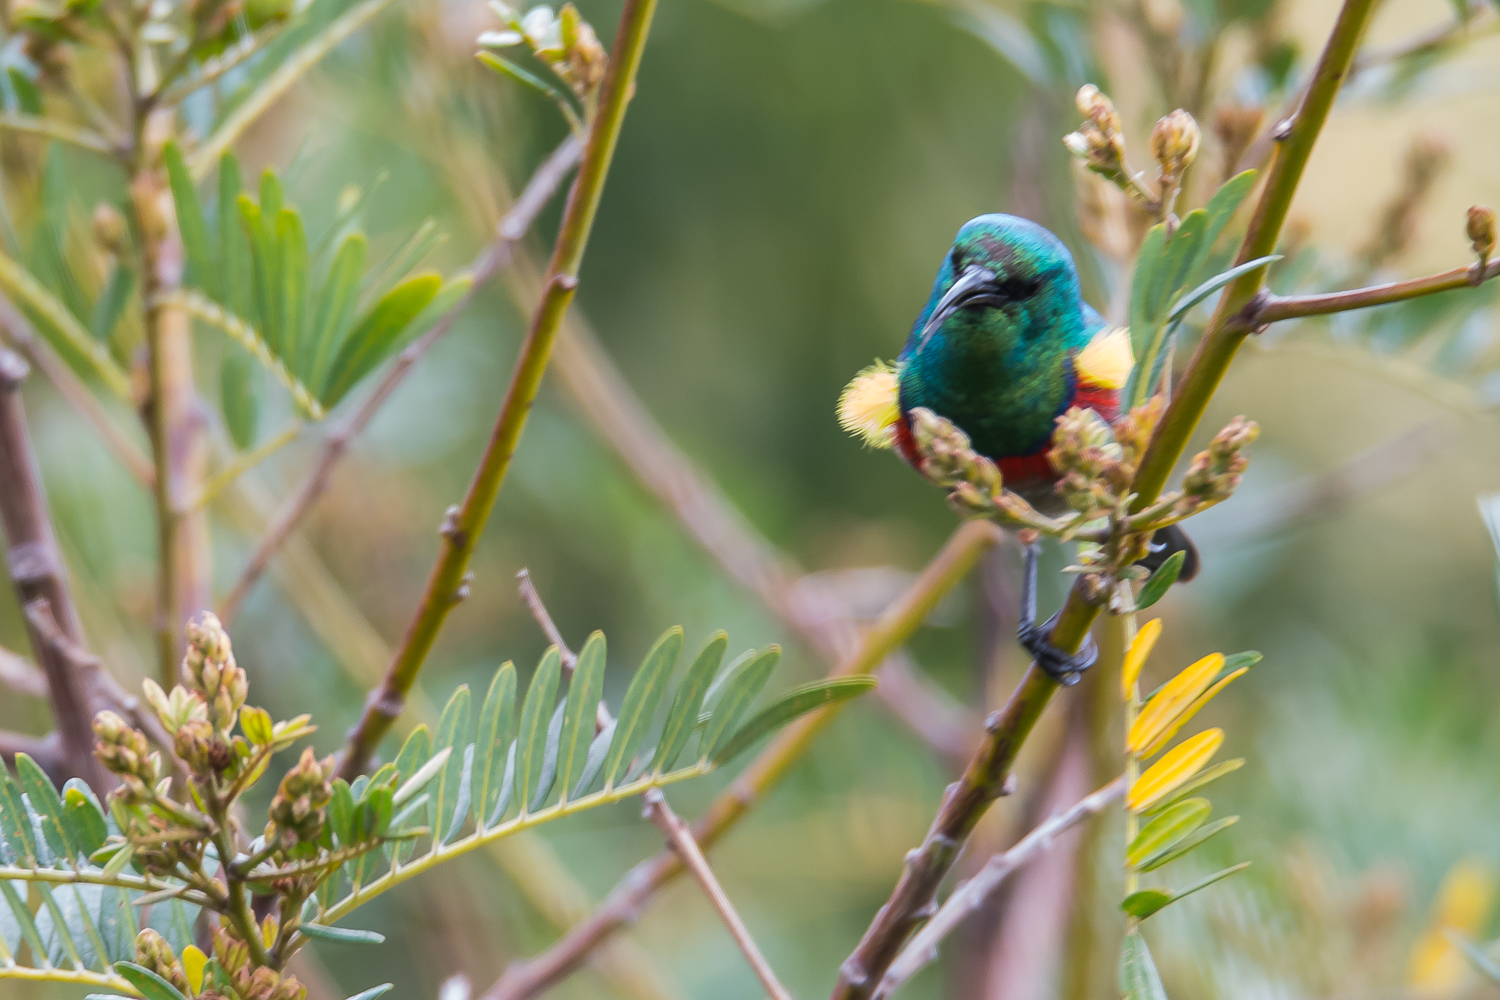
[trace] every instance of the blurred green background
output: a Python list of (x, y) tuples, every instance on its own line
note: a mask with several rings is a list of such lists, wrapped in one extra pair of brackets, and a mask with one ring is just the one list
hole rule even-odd
[[(889, 455), (861, 450), (833, 421), (836, 394), (859, 367), (897, 352), (955, 229), (983, 211), (1025, 213), (1062, 233), (1079, 257), (1090, 299), (1105, 308), (1119, 273), (1084, 241), (1062, 135), (1076, 124), (1072, 90), (1093, 79), (1116, 95), (1138, 148), (1165, 104), (1147, 72), (1130, 5), (926, 3), (903, 0), (663, 0), (584, 267), (577, 307), (651, 414), (763, 535), (833, 586), (873, 585), (875, 609), (895, 593), (881, 576), (835, 573), (862, 567), (917, 571), (957, 523), (937, 493)], [(1500, 866), (1500, 688), (1495, 552), (1477, 500), (1500, 489), (1492, 372), (1500, 352), (1494, 294), (1455, 292), (1440, 305), (1279, 329), (1247, 347), (1209, 410), (1203, 437), (1240, 412), (1264, 428), (1240, 496), (1194, 522), (1206, 571), (1159, 605), (1167, 629), (1149, 670), (1162, 677), (1211, 650), (1261, 649), (1266, 659), (1206, 714), (1248, 764), (1217, 791), (1217, 809), (1244, 817), (1209, 853), (1255, 865), (1153, 924), (1153, 946), (1176, 995), (1256, 997), (1404, 996), (1444, 882), (1480, 900), (1465, 932), (1495, 937), (1491, 866)], [(512, 658), (527, 671), (545, 646), (512, 581), (525, 566), (574, 646), (596, 627), (609, 634), (614, 704), (653, 637), (680, 622), (691, 645), (723, 626), (735, 650), (776, 640), (787, 645), (780, 687), (822, 674), (822, 661), (699, 548), (552, 381), (546, 385), (475, 562), (472, 596), (452, 614), (420, 683), (435, 702)], [(295, 580), (265, 578), (232, 630), (255, 700), (280, 716), (313, 711), (319, 752), (336, 750), (367, 688), (349, 651), (398, 641), (435, 557), (442, 510), (459, 499), (499, 406), (525, 321), (499, 282), (423, 362), (354, 448), (304, 532), (357, 616), (313, 605)], [(565, 133), (551, 106), (473, 63), (474, 36), (496, 23), (479, 0), (401, 0), (374, 25), (344, 45), (240, 144), (247, 169), (284, 171), (289, 199), (325, 216), (345, 185), (375, 186), (363, 218), (378, 258), (430, 217), (449, 238), (428, 263), (449, 274), (474, 256), (506, 198)], [(824, 992), (927, 827), (949, 767), (872, 697), (848, 710), (789, 778), (712, 853), (716, 869), (772, 964), (799, 997)], [(1416, 140), (1433, 135), (1450, 153), (1399, 252), (1380, 262), (1379, 276), (1415, 275), (1468, 260), (1461, 211), (1472, 202), (1500, 203), (1500, 52), (1495, 9), (1476, 8), (1471, 44), (1362, 75), (1335, 112), (1294, 210), (1302, 279), (1328, 287), (1354, 273)], [(86, 625), (96, 648), (132, 689), (149, 668), (153, 526), (149, 499), (37, 377), (25, 397)], [(315, 960), (335, 999), (390, 979), (398, 997), (429, 997), (455, 971), (483, 990), (511, 961), (543, 949), (557, 933), (488, 858), (475, 855), (391, 894), (361, 916), (392, 943), (364, 953), (319, 946)], [(1004, 695), (1021, 666), (1012, 609), (988, 598), (1014, 593), (1015, 553), (1004, 552), (918, 638), (911, 650), (924, 673), (977, 713)], [(1188, 4), (1189, 25), (1226, 25), (1205, 116), (1223, 101), (1278, 106), (1331, 23), (1337, 5)], [(904, 996), (1059, 996), (1066, 980), (1060, 934), (1018, 941), (1004, 909), (981, 915)], [(632, 932), (683, 998), (751, 998), (761, 991), (696, 889), (684, 882), (660, 895)], [(631, 803), (557, 823), (541, 832), (596, 901), (660, 840)], [(1051, 769), (1067, 693), (1021, 759), (1022, 795), (999, 803), (961, 869), (1018, 835), (1013, 825)], [(1447, 4), (1387, 0), (1366, 45), (1385, 46), (1453, 19)], [(255, 486), (272, 502), (296, 484), (318, 441), (315, 433), (256, 470)], [(63, 152), (68, 211), (83, 220), (109, 189), (82, 158)], [(219, 587), (232, 584), (253, 540), (216, 510), (214, 559)], [(46, 705), (6, 693), (0, 726), (44, 732)], [(694, 816), (733, 775), (678, 786), (670, 800)], [(33, 213), (13, 161), (5, 196), (24, 243)], [(605, 980), (587, 969), (555, 990), (556, 997), (613, 996)], [(200, 332), (201, 384), (211, 398), (223, 340)], [(618, 2), (578, 3), (608, 44)], [(1423, 980), (1448, 993), (1470, 988), (1458, 967)], [(560, 208), (552, 206), (527, 249), (540, 260)], [(9, 596), (0, 641), (25, 648)], [(263, 436), (291, 411), (273, 396), (263, 409)], [(1206, 140), (1198, 200), (1221, 168)], [(1057, 606), (1067, 579), (1049, 572), (1043, 603)], [(1276, 78), (1268, 39), (1278, 42), (1291, 70)], [(1109, 872), (1120, 846), (1113, 829), (1100, 842)], [(1038, 898), (1073, 898), (1066, 876)], [(42, 995), (10, 983), (5, 996)]]

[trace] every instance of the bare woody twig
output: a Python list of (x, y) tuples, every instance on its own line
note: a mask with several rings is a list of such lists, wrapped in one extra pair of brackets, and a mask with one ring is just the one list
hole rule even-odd
[(660, 789), (651, 789), (644, 797), (644, 814), (662, 833), (698, 883), (727, 927), (744, 957), (772, 1000), (791, 1000), (791, 996), (780, 983), (714, 875), (686, 822), (670, 809)]
[(484, 285), (509, 264), (516, 245), (554, 195), (581, 155), (582, 145), (570, 135), (538, 168), (517, 200), (499, 224), (496, 238), (483, 249), (470, 268), (471, 286), (444, 316), (402, 351), (373, 391), (343, 423), (328, 434), (312, 467), (297, 489), (289, 496), (262, 537), (244, 570), (218, 609), (219, 617), (228, 625), (272, 559), (327, 488), (333, 470), (352, 442), (366, 427), (423, 355), (448, 334)]
[[(482, 1000), (524, 1000), (535, 997), (584, 963), (592, 951), (633, 921), (646, 901), (685, 869), (672, 852), (661, 852), (637, 866), (620, 882), (592, 915), (572, 927), (558, 943), (533, 959), (515, 965), (483, 995)], [(923, 623), (941, 598), (969, 573), (981, 555), (1003, 539), (1003, 532), (989, 521), (971, 521), (961, 526), (903, 595), (895, 601), (830, 673), (834, 677), (866, 673), (901, 646)], [(692, 828), (697, 843), (711, 846), (760, 800), (802, 756), (818, 734), (834, 719), (841, 706), (830, 706), (803, 717), (784, 729), (727, 790), (719, 794)]]
[(27, 659), (11, 650), (0, 647), (0, 683), (15, 692), (43, 699), (47, 694), (47, 683), (45, 675)]
[(625, 0), (599, 101), (549, 264), (545, 293), (535, 312), (494, 429), (461, 506), (452, 509), (443, 526), (440, 554), (431, 572), (421, 600), (382, 685), (371, 694), (359, 723), (351, 733), (339, 773), (348, 780), (361, 772), (401, 708), (447, 616), (458, 599), (474, 549), (488, 519), (528, 419), (564, 315), (576, 292), (580, 267), (656, 7), (656, 0)]
[(14, 767), (16, 753), (25, 753), (40, 765), (44, 771), (56, 784), (62, 784), (70, 775), (63, 760), (60, 738), (56, 732), (40, 737), (0, 730), (0, 758), (6, 765)]
[(1309, 295), (1285, 296), (1264, 293), (1253, 299), (1230, 322), (1229, 331), (1257, 331), (1272, 323), (1284, 320), (1337, 313), (1403, 301), (1442, 292), (1477, 286), (1500, 275), (1500, 257), (1481, 269), (1474, 263), (1424, 277), (1343, 291)]
[[(528, 569), (523, 568), (517, 574), (520, 595), (549, 642), (559, 650), (563, 675), (570, 677), (576, 667), (578, 657), (568, 645), (553, 621), (531, 579)], [(596, 709), (595, 733), (602, 732), (614, 720), (607, 707), (601, 699)]]
[(83, 630), (66, 586), (66, 574), (50, 519), (37, 461), (29, 440), (20, 393), (21, 383), (29, 372), (24, 361), (12, 352), (0, 349), (0, 520), (8, 543), (7, 561), (19, 604), (28, 610), (28, 628), (33, 650), (47, 678), (48, 692), (68, 773), (84, 777), (94, 788), (108, 789), (104, 772), (93, 756), (92, 713), (86, 682), (39, 628), (30, 608), (39, 603), (59, 632), (78, 642)]
[(1094, 792), (1063, 813), (1057, 814), (1037, 827), (1010, 849), (991, 858), (973, 878), (957, 888), (927, 924), (912, 938), (883, 976), (874, 994), (876, 998), (887, 997), (936, 957), (939, 944), (968, 916), (977, 910), (1010, 874), (1048, 850), (1059, 835), (1101, 811), (1124, 793), (1125, 784), (1123, 775)]
[[(909, 853), (902, 877), (842, 969), (833, 1000), (867, 1000), (909, 936), (931, 914), (935, 893), (979, 820), (1005, 788), (1015, 756), (1058, 685), (1033, 662), (1006, 706), (987, 720), (987, 736), (960, 780), (950, 787), (922, 845)], [(1374, 9), (1374, 0), (1345, 0), (1298, 110), (1290, 123), (1238, 255), (1239, 264), (1273, 252), (1297, 187)], [(1264, 267), (1229, 284), (1179, 388), (1155, 430), (1132, 485), (1136, 514), (1152, 505), (1159, 496), (1249, 329), (1235, 327), (1233, 320), (1263, 290)], [(1088, 600), (1081, 580), (1074, 585), (1049, 637), (1050, 644), (1069, 653), (1078, 650), (1101, 609)]]

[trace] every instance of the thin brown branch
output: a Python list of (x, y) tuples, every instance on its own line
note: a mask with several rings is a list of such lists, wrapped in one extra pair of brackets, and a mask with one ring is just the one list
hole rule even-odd
[(29, 371), (24, 361), (10, 350), (0, 350), (0, 521), (8, 543), (7, 562), (19, 605), (27, 610), (28, 630), (33, 650), (45, 674), (50, 701), (68, 772), (82, 777), (98, 790), (110, 787), (106, 775), (93, 756), (92, 715), (87, 681), (47, 637), (32, 609), (40, 606), (59, 633), (78, 643), (83, 630), (66, 585), (66, 573), (52, 525), (36, 456), (30, 442), (19, 388)]
[(686, 822), (670, 809), (660, 789), (651, 789), (644, 797), (644, 814), (662, 833), (698, 883), (729, 931), (747, 962), (772, 1000), (791, 1000), (791, 996), (779, 981), (717, 880)]
[[(518, 587), (520, 595), (549, 642), (559, 650), (562, 673), (569, 678), (576, 668), (578, 657), (570, 648), (557, 628), (531, 578), (528, 569), (523, 568), (517, 573)], [(596, 707), (595, 733), (602, 732), (614, 719), (602, 699)]]
[(47, 681), (44, 673), (25, 657), (6, 648), (0, 646), (0, 683), (16, 692), (38, 698), (47, 697)]
[(16, 753), (25, 753), (37, 763), (54, 783), (60, 785), (71, 776), (63, 757), (60, 737), (55, 731), (40, 737), (0, 730), (0, 757), (7, 766), (14, 767)]
[(979, 908), (1010, 874), (1048, 850), (1059, 835), (1099, 812), (1123, 795), (1125, 784), (1123, 775), (1094, 792), (1063, 813), (1057, 814), (1036, 828), (1012, 848), (991, 858), (973, 878), (959, 887), (910, 941), (886, 971), (873, 995), (876, 999), (888, 996), (936, 957), (939, 944), (969, 915)]
[(253, 586), (329, 484), (333, 470), (354, 440), (366, 427), (421, 358), (450, 331), (483, 287), (510, 263), (515, 244), (526, 234), (579, 160), (583, 146), (571, 135), (538, 167), (522, 193), (498, 225), (496, 237), (478, 255), (470, 268), (471, 285), (467, 292), (419, 338), (403, 349), (375, 388), (346, 420), (328, 434), (314, 464), (297, 489), (290, 494), (265, 532), (242, 573), (219, 607), (218, 615), (226, 625), (232, 621)]
[(1477, 263), (1453, 268), (1443, 272), (1422, 277), (1343, 291), (1309, 295), (1285, 296), (1263, 293), (1252, 301), (1231, 321), (1234, 329), (1258, 331), (1268, 325), (1283, 320), (1338, 313), (1388, 304), (1467, 287), (1475, 287), (1500, 275), (1500, 257), (1481, 269)]
[(149, 489), (154, 485), (154, 473), (150, 460), (105, 411), (86, 385), (48, 343), (39, 336), (32, 325), (5, 296), (0, 295), (0, 329), (18, 352), (45, 376), (68, 404), (93, 426), (109, 450), (134, 479)]

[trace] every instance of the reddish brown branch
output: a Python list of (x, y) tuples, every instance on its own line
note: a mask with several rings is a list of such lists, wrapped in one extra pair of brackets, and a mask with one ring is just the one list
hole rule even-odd
[(1253, 300), (1234, 321), (1236, 329), (1257, 330), (1278, 321), (1344, 312), (1403, 301), (1442, 292), (1477, 286), (1500, 275), (1500, 257), (1481, 270), (1477, 263), (1458, 267), (1433, 275), (1350, 290), (1310, 295), (1282, 296), (1265, 293)]

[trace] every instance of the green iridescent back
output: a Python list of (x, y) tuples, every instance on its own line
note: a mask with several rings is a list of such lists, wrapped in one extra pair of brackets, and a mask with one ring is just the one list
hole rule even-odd
[[(1023, 218), (993, 213), (969, 221), (959, 231), (939, 271), (929, 301), (914, 325), (900, 359), (900, 404), (902, 411), (924, 406), (949, 419), (968, 434), (976, 450), (994, 459), (1041, 452), (1052, 434), (1055, 418), (1070, 404), (1075, 390), (1071, 355), (1084, 348), (1104, 322), (1082, 299), (1075, 264), (1067, 248), (1048, 230)], [(922, 333), (936, 306), (966, 267), (977, 264), (991, 271), (1006, 291), (1006, 304), (962, 309), (949, 316), (923, 344)]]

